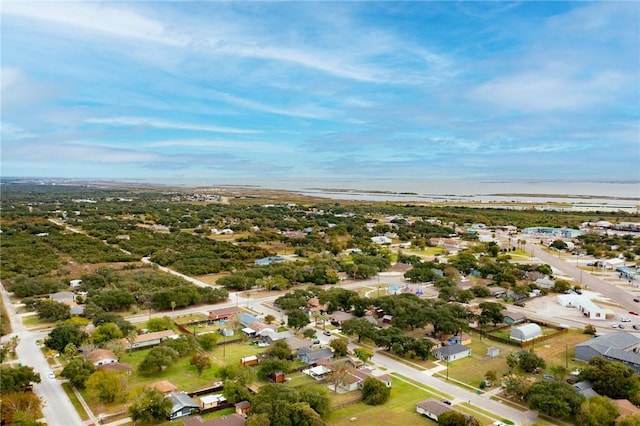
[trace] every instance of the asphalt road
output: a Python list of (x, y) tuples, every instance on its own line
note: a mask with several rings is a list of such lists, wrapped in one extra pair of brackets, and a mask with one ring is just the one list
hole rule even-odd
[(49, 332), (32, 332), (25, 329), (15, 311), (15, 307), (11, 304), (6, 290), (0, 284), (0, 291), (12, 325), (13, 333), (4, 337), (8, 339), (16, 335), (21, 339), (16, 350), (20, 364), (33, 367), (35, 372), (40, 373), (41, 383), (34, 385), (34, 393), (42, 399), (42, 411), (48, 426), (82, 426), (83, 422), (62, 387), (61, 382), (57, 379), (48, 379), (47, 374), (51, 369), (44, 355), (36, 343), (37, 340), (43, 340)]

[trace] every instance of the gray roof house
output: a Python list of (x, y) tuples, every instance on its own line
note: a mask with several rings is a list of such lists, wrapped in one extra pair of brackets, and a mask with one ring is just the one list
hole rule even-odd
[(576, 345), (575, 350), (575, 358), (587, 362), (592, 358), (598, 356), (608, 360), (621, 362), (640, 373), (640, 354), (636, 353), (640, 350), (640, 338), (633, 334), (624, 332), (615, 332), (594, 338), (588, 341)]
[(522, 325), (518, 327), (513, 328), (510, 333), (510, 339), (522, 342), (532, 340), (542, 335), (542, 331), (539, 325), (534, 323), (528, 323)]
[(76, 296), (74, 293), (67, 291), (63, 291), (55, 293), (49, 295), (50, 299), (60, 303), (73, 302), (76, 300)]
[(305, 348), (300, 348), (297, 352), (297, 357), (303, 362), (307, 364), (313, 364), (322, 359), (331, 359), (334, 355), (332, 350), (328, 348), (317, 349)]
[(471, 348), (467, 346), (455, 343), (457, 344), (440, 347), (433, 351), (433, 355), (440, 360), (448, 361), (452, 361), (463, 358), (469, 356), (471, 352)]
[(429, 418), (437, 422), (438, 421), (438, 417), (444, 413), (453, 410), (450, 406), (442, 402), (438, 401), (434, 399), (428, 399), (418, 402), (416, 405), (416, 412)]
[(170, 398), (173, 404), (171, 411), (170, 418), (172, 420), (177, 418), (186, 416), (190, 415), (194, 411), (199, 411), (199, 404), (194, 400), (190, 396), (183, 392), (172, 392), (167, 395), (168, 398)]

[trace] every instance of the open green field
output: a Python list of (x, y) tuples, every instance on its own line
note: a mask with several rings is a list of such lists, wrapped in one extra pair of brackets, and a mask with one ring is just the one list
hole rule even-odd
[(362, 402), (354, 403), (334, 411), (330, 416), (327, 423), (333, 426), (349, 425), (354, 423), (350, 419), (354, 417), (357, 419), (355, 423), (360, 425), (392, 425), (396, 426), (413, 424), (429, 426), (436, 425), (436, 423), (416, 413), (415, 404), (420, 401), (432, 397), (429, 393), (421, 389), (417, 388), (411, 384), (400, 380), (394, 380), (389, 401), (380, 406), (368, 406)]
[[(449, 377), (472, 387), (478, 387), (483, 380), (485, 373), (489, 370), (495, 370), (499, 378), (508, 373), (509, 369), (506, 363), (506, 358), (509, 353), (521, 351), (519, 347), (504, 344), (484, 338), (480, 340), (478, 336), (474, 334), (472, 343), (468, 346), (472, 348), (471, 356), (449, 363)], [(574, 352), (573, 347), (578, 343), (588, 340), (591, 337), (576, 330), (570, 330), (569, 332), (538, 344), (533, 348), (534, 352), (546, 360), (547, 368), (553, 365), (568, 365), (569, 371), (584, 364), (572, 360)], [(499, 356), (491, 358), (486, 355), (488, 347), (496, 347), (500, 349)], [(446, 377), (446, 371), (437, 374), (438, 377)]]
[(193, 313), (191, 314), (174, 316), (173, 321), (177, 324), (182, 325), (189, 324), (195, 322), (199, 322), (206, 321), (210, 318), (206, 314), (202, 313)]

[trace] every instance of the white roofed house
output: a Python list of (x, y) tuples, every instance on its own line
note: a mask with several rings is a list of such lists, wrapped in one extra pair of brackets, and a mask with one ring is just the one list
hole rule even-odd
[(418, 402), (416, 405), (416, 412), (429, 418), (437, 422), (439, 416), (447, 412), (452, 410), (451, 406), (439, 401), (432, 399), (428, 399)]
[(390, 238), (386, 236), (375, 236), (370, 238), (373, 243), (384, 245), (387, 244), (391, 244), (392, 242), (391, 238)]

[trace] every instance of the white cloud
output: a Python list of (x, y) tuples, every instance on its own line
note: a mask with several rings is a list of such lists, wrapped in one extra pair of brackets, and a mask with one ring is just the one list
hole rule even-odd
[(189, 41), (182, 37), (168, 35), (163, 24), (155, 20), (147, 18), (121, 7), (114, 7), (110, 4), (85, 2), (25, 2), (13, 1), (11, 2), (3, 2), (2, 14), (52, 23), (70, 27), (74, 27), (93, 32), (98, 32), (115, 36), (142, 40), (177, 46), (185, 46)]
[(319, 107), (315, 105), (300, 105), (287, 109), (270, 105), (267, 104), (246, 99), (227, 93), (217, 92), (213, 91), (214, 96), (231, 104), (258, 111), (279, 115), (315, 119), (324, 119), (334, 115), (331, 111), (325, 108)]
[(170, 140), (145, 143), (144, 146), (152, 148), (173, 147), (195, 148), (216, 149), (239, 151), (249, 151), (253, 153), (260, 152), (278, 153), (291, 152), (296, 151), (287, 145), (281, 143), (241, 141), (219, 140), (212, 140), (198, 139), (182, 140)]
[(262, 133), (257, 130), (204, 125), (166, 121), (147, 118), (135, 117), (115, 117), (111, 118), (90, 118), (84, 121), (91, 124), (104, 124), (112, 126), (132, 126), (149, 127), (163, 129), (172, 129), (200, 131), (220, 133), (243, 134), (251, 134)]

